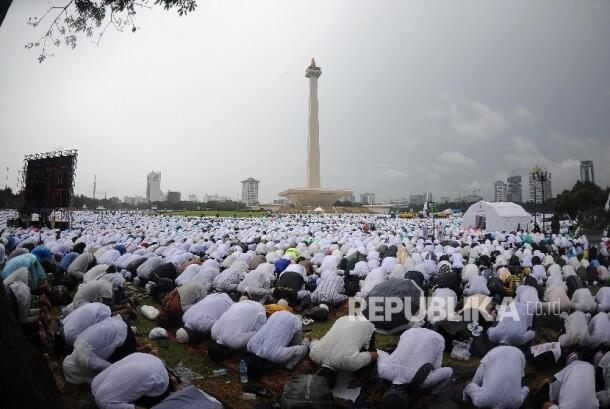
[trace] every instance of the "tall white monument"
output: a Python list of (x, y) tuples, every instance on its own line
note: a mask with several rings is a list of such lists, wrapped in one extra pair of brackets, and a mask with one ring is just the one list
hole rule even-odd
[(291, 188), (281, 192), (279, 195), (286, 198), (291, 202), (300, 206), (321, 206), (325, 207), (332, 206), (339, 198), (354, 193), (350, 190), (342, 189), (322, 189), (320, 181), (320, 159), (319, 136), (318, 103), (318, 79), (322, 72), (320, 67), (316, 66), (315, 60), (312, 58), (310, 65), (306, 69), (305, 77), (309, 79), (309, 86), (310, 90), (309, 101), (308, 137), (307, 156), (306, 187), (298, 188)]

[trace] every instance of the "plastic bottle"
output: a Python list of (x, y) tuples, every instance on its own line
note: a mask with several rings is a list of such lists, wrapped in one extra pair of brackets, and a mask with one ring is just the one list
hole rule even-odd
[(239, 367), (240, 373), (240, 382), (243, 384), (247, 384), (248, 382), (247, 365), (244, 359), (242, 359), (241, 358)]

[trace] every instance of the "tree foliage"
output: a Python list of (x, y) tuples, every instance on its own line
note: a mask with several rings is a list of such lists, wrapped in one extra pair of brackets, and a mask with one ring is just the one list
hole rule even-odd
[(578, 181), (571, 190), (565, 190), (556, 197), (555, 210), (558, 215), (563, 216), (568, 216), (573, 219), (578, 219), (580, 225), (588, 227), (603, 227), (608, 225), (609, 219), (609, 213), (605, 211), (604, 206), (609, 194), (610, 189), (606, 188), (605, 190), (590, 182), (582, 182)]
[(17, 209), (21, 206), (22, 196), (21, 194), (14, 194), (11, 188), (0, 189), (0, 208), (13, 209)]
[(137, 10), (141, 8), (151, 8), (155, 6), (160, 6), (167, 10), (174, 9), (182, 16), (194, 11), (197, 5), (196, 0), (58, 0), (52, 0), (51, 5), (41, 17), (31, 17), (27, 23), (34, 27), (45, 27), (40, 38), (25, 45), (27, 49), (36, 49), (41, 50), (37, 61), (42, 62), (48, 57), (53, 55), (49, 50), (50, 46), (58, 47), (62, 45), (75, 48), (80, 37), (95, 38), (98, 45), (107, 29), (111, 26), (118, 31), (137, 31), (135, 19)]

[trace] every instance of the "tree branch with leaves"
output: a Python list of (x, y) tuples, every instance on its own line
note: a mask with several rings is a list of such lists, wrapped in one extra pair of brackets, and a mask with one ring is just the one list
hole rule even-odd
[(166, 10), (176, 9), (179, 16), (183, 16), (194, 11), (197, 5), (195, 0), (72, 0), (63, 0), (63, 3), (55, 2), (39, 17), (30, 17), (27, 23), (34, 27), (45, 27), (40, 38), (25, 45), (26, 49), (36, 49), (41, 50), (37, 61), (42, 62), (54, 54), (49, 50), (51, 46), (56, 47), (64, 45), (74, 49), (81, 36), (88, 38), (97, 37), (95, 42), (99, 44), (107, 29), (111, 26), (116, 30), (122, 32), (128, 30), (133, 32), (137, 31), (135, 20), (137, 10), (143, 8), (162, 7)]

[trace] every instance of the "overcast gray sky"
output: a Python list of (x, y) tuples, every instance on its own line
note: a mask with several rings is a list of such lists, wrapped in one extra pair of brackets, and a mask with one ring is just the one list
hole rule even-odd
[(484, 197), (491, 199), (493, 181), (515, 172), (524, 176), (535, 163), (552, 171), (554, 194), (573, 185), (579, 175), (579, 160), (593, 159), (598, 185), (610, 185), (610, 1), (522, 1), (290, 0), (198, 0), (198, 9), (186, 18), (158, 8), (137, 11), (137, 33), (108, 30), (99, 47), (84, 37), (74, 51), (61, 46), (45, 63), (38, 64), (36, 50), (25, 50), (25, 43), (38, 39), (40, 32), (26, 24), (27, 18), (45, 13), (47, 1), (15, 0), (0, 30), (0, 171), (3, 186), (6, 166), (10, 167), (9, 185), (15, 185), (24, 154), (63, 148), (79, 148), (76, 192), (91, 195), (93, 175), (97, 174), (99, 196), (145, 195), (146, 175), (150, 170), (162, 171), (162, 190), (180, 190), (183, 195), (217, 193), (237, 197), (241, 180), (251, 176), (260, 180), (261, 201), (270, 201), (286, 188), (305, 184), (308, 85), (303, 73), (312, 55), (323, 70), (319, 86), (322, 186), (377, 192), (378, 199), (398, 198), (427, 190), (442, 196), (480, 189)]

